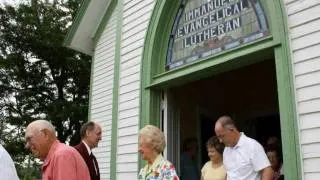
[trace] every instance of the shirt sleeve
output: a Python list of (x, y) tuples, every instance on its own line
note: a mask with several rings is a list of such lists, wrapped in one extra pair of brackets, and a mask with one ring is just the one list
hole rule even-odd
[(165, 165), (163, 169), (162, 168), (163, 179), (168, 180), (179, 180), (179, 177), (178, 177), (173, 164), (167, 164), (169, 165)]
[(206, 172), (208, 164), (208, 162), (202, 167), (201, 171), (201, 175), (204, 176)]
[(53, 171), (54, 180), (67, 180), (65, 179), (72, 180), (77, 180), (76, 169), (77, 171), (76, 164), (76, 160), (74, 156), (73, 155), (66, 152), (56, 155), (54, 160), (54, 164)]
[(253, 166), (253, 168), (255, 171), (259, 171), (269, 166), (270, 166), (270, 164), (269, 159), (268, 159), (266, 154), (263, 148), (259, 143), (255, 141), (253, 144), (252, 151), (252, 155), (251, 159)]
[(0, 174), (1, 180), (16, 180), (20, 179), (18, 178), (14, 164), (11, 158), (7, 152), (3, 149), (2, 150), (0, 146)]

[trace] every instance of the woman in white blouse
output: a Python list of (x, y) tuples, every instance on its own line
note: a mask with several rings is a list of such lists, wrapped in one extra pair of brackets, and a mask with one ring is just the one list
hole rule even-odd
[(226, 178), (226, 170), (223, 165), (223, 156), (224, 144), (220, 143), (217, 137), (216, 136), (212, 136), (207, 142), (207, 147), (208, 155), (210, 159), (203, 167), (201, 170), (201, 180), (225, 180)]

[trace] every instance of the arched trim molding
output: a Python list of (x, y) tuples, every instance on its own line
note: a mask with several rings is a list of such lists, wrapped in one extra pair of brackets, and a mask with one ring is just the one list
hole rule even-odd
[[(291, 180), (298, 180), (302, 179), (301, 160), (298, 125), (296, 107), (295, 94), (293, 80), (291, 53), (288, 34), (287, 15), (285, 11), (284, 4), (281, 0), (261, 1), (267, 17), (270, 32), (270, 36), (258, 40), (230, 50), (227, 50), (204, 61), (199, 61), (179, 68), (166, 71), (165, 67), (170, 35), (180, 3), (179, 1), (165, 0), (157, 0), (152, 15), (145, 40), (141, 68), (140, 113), (140, 127), (149, 124), (160, 125), (160, 113), (161, 91), (167, 88), (179, 85), (211, 76), (215, 74), (254, 63), (265, 58), (271, 57), (275, 59), (279, 107), (282, 141), (285, 177)], [(140, 167), (142, 162), (139, 157)]]

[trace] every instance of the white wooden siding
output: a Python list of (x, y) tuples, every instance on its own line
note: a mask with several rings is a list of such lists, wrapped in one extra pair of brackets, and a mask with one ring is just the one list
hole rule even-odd
[(140, 83), (140, 74), (143, 46), (150, 17), (154, 6), (155, 0), (124, 0), (122, 37), (121, 44), (120, 77), (119, 78), (119, 91), (118, 124), (118, 135), (117, 158), (117, 179), (137, 179), (138, 171), (138, 141), (139, 121)]
[(93, 63), (92, 84), (91, 90), (92, 95), (90, 101), (91, 105), (90, 114), (91, 120), (99, 122), (102, 127), (102, 139), (100, 143), (99, 142), (99, 147), (94, 149), (94, 154), (96, 155), (99, 165), (101, 175), (101, 179), (110, 179), (110, 170), (111, 142), (112, 120), (112, 105), (113, 95), (114, 67), (115, 57), (116, 35), (117, 15), (116, 17), (117, 8), (110, 18), (95, 48)]
[(320, 12), (320, 0), (284, 0), (288, 17), (289, 31), (289, 35), (291, 42), (292, 55), (295, 79), (296, 97), (298, 113), (300, 133), (301, 152), (302, 158), (302, 166), (303, 178), (306, 180), (320, 180), (320, 96)]
[[(284, 0), (288, 16), (289, 30), (289, 35), (291, 40), (292, 54), (294, 67), (298, 114), (299, 119), (300, 137), (302, 157), (303, 176), (305, 180), (316, 180), (320, 179), (320, 143), (320, 59), (320, 0)], [(136, 179), (138, 172), (138, 138), (137, 134), (139, 130), (140, 73), (143, 48), (146, 32), (155, 2), (155, 0), (124, 0), (123, 21), (121, 47), (120, 72), (119, 83), (119, 100), (118, 115), (117, 160), (116, 175), (117, 179)], [(112, 112), (112, 95), (115, 53), (116, 29), (116, 10), (107, 25), (96, 47), (94, 56), (92, 93), (91, 102), (91, 118), (101, 123), (103, 128), (103, 141), (99, 144), (99, 148), (95, 149), (95, 153), (98, 159), (101, 172), (101, 179), (109, 179), (110, 175), (110, 160), (111, 138)]]

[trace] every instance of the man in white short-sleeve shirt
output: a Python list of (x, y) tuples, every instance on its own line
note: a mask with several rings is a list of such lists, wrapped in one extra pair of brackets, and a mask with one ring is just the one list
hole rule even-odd
[(17, 175), (16, 169), (15, 168), (14, 163), (7, 151), (5, 150), (1, 144), (0, 145), (0, 179), (3, 180), (17, 180), (19, 179)]
[(226, 147), (223, 153), (223, 163), (227, 171), (227, 180), (272, 180), (273, 175), (273, 171), (270, 165), (270, 163), (264, 150), (262, 146), (255, 140), (244, 135), (244, 133), (240, 133), (236, 127), (232, 119), (228, 116), (221, 116), (217, 121), (215, 125), (215, 131), (217, 136), (221, 142), (225, 144)]

